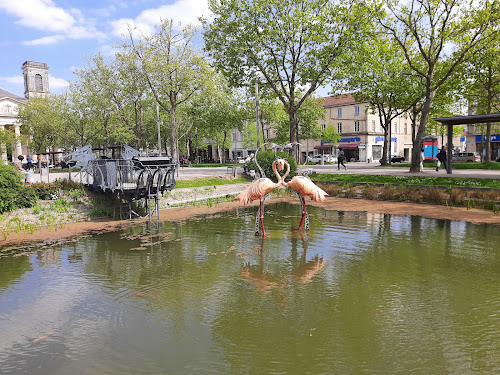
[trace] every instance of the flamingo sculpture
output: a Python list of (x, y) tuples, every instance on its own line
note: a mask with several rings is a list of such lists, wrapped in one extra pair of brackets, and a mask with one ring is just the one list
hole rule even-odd
[[(255, 234), (259, 236), (259, 219), (262, 229), (262, 235), (265, 236), (267, 235), (265, 230), (263, 218), (264, 216), (264, 211), (263, 209), (265, 200), (269, 197), (268, 193), (274, 189), (282, 185), (282, 178), (276, 169), (279, 161), (275, 160), (272, 165), (272, 168), (279, 182), (275, 183), (267, 177), (262, 177), (253, 181), (250, 186), (235, 198), (241, 202), (243, 202), (244, 206), (247, 206), (248, 202), (258, 199), (260, 200), (260, 207), (256, 219)], [(283, 168), (280, 164), (281, 170)], [(263, 174), (262, 169), (261, 172)]]
[(325, 198), (328, 194), (312, 182), (308, 176), (295, 176), (286, 184), (285, 179), (290, 171), (290, 165), (285, 159), (281, 159), (276, 162), (282, 169), (284, 164), (287, 166), (287, 170), (282, 178), (282, 184), (286, 187), (290, 187), (297, 195), (301, 201), (302, 211), (302, 216), (298, 230), (301, 231), (305, 221), (306, 229), (307, 231), (309, 228), (309, 220), (304, 197), (309, 196), (313, 200), (317, 202), (324, 202)]

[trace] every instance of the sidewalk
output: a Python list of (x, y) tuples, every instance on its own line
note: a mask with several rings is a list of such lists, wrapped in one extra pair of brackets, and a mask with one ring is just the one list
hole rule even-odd
[[(483, 178), (496, 179), (500, 178), (500, 170), (453, 169), (452, 174), (447, 174), (445, 169), (441, 168), (438, 173), (433, 167), (424, 167), (424, 172), (418, 173), (410, 173), (408, 167), (383, 167), (376, 163), (351, 162), (346, 165), (348, 170), (338, 169), (336, 164), (320, 165), (312, 165), (300, 166), (300, 170), (309, 169), (318, 173), (327, 173), (381, 175), (418, 176), (430, 176), (474, 178)], [(229, 172), (227, 167), (215, 167), (181, 167), (175, 177), (178, 180), (188, 180), (197, 178), (212, 177), (227, 177), (234, 174), (234, 170)], [(37, 174), (32, 174), (34, 182), (52, 182), (58, 179), (69, 178), (69, 172), (52, 172), (47, 177), (47, 173)], [(80, 182), (80, 175), (76, 172), (72, 172), (72, 177), (73, 181)], [(243, 167), (235, 167), (237, 174), (243, 174)]]

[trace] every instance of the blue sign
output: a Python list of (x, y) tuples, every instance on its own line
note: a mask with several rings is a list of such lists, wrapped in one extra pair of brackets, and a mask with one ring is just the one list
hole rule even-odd
[[(337, 142), (342, 143), (356, 142), (360, 142), (361, 141), (360, 137), (347, 137), (349, 138), (345, 138), (337, 139)], [(328, 141), (321, 141), (321, 145), (326, 144), (332, 143), (334, 141), (330, 140)]]
[[(500, 135), (491, 135), (490, 137), (490, 141), (493, 142), (500, 142)], [(478, 142), (481, 142), (481, 135), (476, 135), (475, 139), (477, 143)], [(484, 141), (486, 141), (486, 137), (484, 137)]]
[(338, 141), (342, 143), (356, 142), (360, 142), (360, 137), (351, 137), (347, 138), (342, 138), (339, 140)]
[[(375, 140), (376, 144), (377, 143), (381, 141), (384, 141), (385, 137), (381, 136), (377, 136)], [(397, 141), (397, 137), (392, 137), (391, 140), (392, 142), (396, 142)]]

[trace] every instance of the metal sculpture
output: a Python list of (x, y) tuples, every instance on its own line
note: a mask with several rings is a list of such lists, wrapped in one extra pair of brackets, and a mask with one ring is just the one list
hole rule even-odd
[(306, 231), (309, 229), (309, 220), (304, 197), (309, 196), (313, 200), (317, 202), (325, 202), (325, 197), (329, 195), (323, 190), (313, 183), (308, 176), (301, 175), (295, 176), (287, 183), (285, 180), (288, 175), (290, 171), (290, 165), (285, 159), (279, 162), (283, 163), (287, 166), (287, 170), (282, 178), (283, 182), (282, 181), (283, 186), (291, 188), (296, 194), (301, 202), (302, 210), (302, 215), (300, 223), (298, 230), (301, 231), (305, 222)]
[[(235, 198), (241, 202), (243, 202), (244, 206), (256, 199), (260, 199), (260, 205), (259, 210), (256, 216), (255, 231), (256, 236), (260, 234), (259, 222), (262, 229), (262, 235), (265, 236), (267, 235), (265, 230), (263, 218), (264, 218), (264, 205), (265, 201), (269, 196), (269, 192), (282, 185), (282, 178), (276, 170), (278, 162), (276, 159), (272, 164), (272, 168), (279, 182), (275, 183), (266, 177), (260, 177), (253, 181), (250, 186)], [(263, 171), (257, 163), (262, 175), (265, 176)]]

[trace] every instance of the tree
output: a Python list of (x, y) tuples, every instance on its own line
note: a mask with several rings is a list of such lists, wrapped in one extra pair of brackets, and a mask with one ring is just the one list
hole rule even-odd
[[(467, 96), (469, 102), (474, 109), (476, 113), (481, 113), (490, 114), (494, 109), (497, 113), (499, 110), (498, 106), (500, 102), (500, 61), (498, 57), (500, 50), (496, 44), (479, 51), (472, 58), (467, 65), (466, 74), (468, 79)], [(477, 126), (481, 130), (481, 135), (482, 143), (485, 138), (485, 145), (484, 162), (491, 162), (491, 132), (492, 124), (487, 122), (485, 130), (482, 125)]]
[(229, 147), (231, 140), (230, 135), (234, 129), (242, 130), (245, 119), (248, 117), (248, 113), (241, 104), (243, 99), (237, 90), (231, 89), (228, 84), (226, 79), (221, 75), (213, 74), (214, 81), (199, 95), (194, 99), (191, 108), (196, 129), (198, 129), (198, 135), (203, 134), (217, 146), (220, 164), (225, 162), (225, 149)]
[(344, 58), (357, 40), (363, 39), (360, 35), (367, 19), (364, 15), (364, 6), (356, 1), (334, 3), (326, 0), (231, 0), (227, 1), (211, 0), (209, 6), (215, 17), (210, 23), (204, 19), (205, 30), (204, 35), (206, 49), (214, 59), (217, 68), (227, 76), (233, 85), (250, 85), (256, 80), (265, 82), (281, 102), (288, 116), (289, 126), (289, 142), (297, 142), (297, 121), (296, 114), (307, 98), (336, 74)]
[(24, 126), (26, 126), (31, 137), (31, 143), (30, 148), (37, 153), (43, 153), (50, 149), (54, 151), (54, 147), (60, 142), (61, 138), (60, 136), (65, 130), (64, 116), (61, 110), (62, 106), (62, 97), (55, 95), (48, 97), (43, 96), (30, 98), (27, 103), (20, 108), (19, 113), (19, 117)]
[(204, 87), (206, 83), (211, 81), (206, 78), (211, 72), (207, 61), (193, 50), (193, 39), (196, 33), (196, 29), (190, 26), (185, 27), (179, 31), (174, 30), (174, 20), (163, 20), (161, 24), (155, 28), (156, 32), (149, 36), (141, 35), (140, 39), (135, 37), (132, 29), (129, 29), (130, 44), (125, 44), (124, 48), (133, 52), (137, 58), (137, 63), (150, 90), (155, 100), (163, 110), (169, 114), (170, 140), (170, 149), (174, 158), (178, 158), (177, 142), (180, 124), (176, 121), (176, 112), (179, 106), (187, 102)]
[[(425, 98), (422, 106), (419, 125), (414, 140), (410, 172), (419, 172), (420, 156), (428, 118), (434, 98), (437, 92), (450, 77), (458, 66), (468, 60), (479, 50), (493, 41), (498, 32), (498, 24), (499, 10), (497, 1), (424, 0), (410, 0), (404, 3), (394, 0), (375, 1), (378, 9), (374, 14), (387, 32), (397, 43), (403, 52), (410, 68), (414, 72), (421, 78), (425, 89)], [(384, 13), (382, 9), (387, 11), (388, 17), (383, 17)], [(452, 150), (448, 150), (449, 156)]]
[(94, 89), (106, 96), (112, 116), (107, 123), (111, 126), (107, 132), (109, 141), (115, 143), (123, 143), (127, 144), (133, 142), (137, 149), (147, 148), (147, 136), (148, 130), (146, 126), (145, 116), (153, 117), (152, 110), (154, 106), (151, 99), (148, 95), (148, 86), (137, 64), (136, 56), (128, 51), (117, 52), (107, 63), (101, 54), (97, 54), (88, 61), (87, 67), (83, 69), (79, 76), (84, 79), (90, 79)]
[(405, 112), (409, 108), (416, 98), (412, 95), (413, 91), (407, 89), (412, 86), (413, 76), (408, 74), (408, 66), (402, 53), (396, 43), (381, 33), (375, 30), (364, 44), (356, 52), (355, 58), (356, 62), (356, 69), (351, 70), (347, 81), (350, 87), (355, 90), (353, 96), (359, 102), (367, 102), (371, 111), (379, 116), (380, 124), (384, 131), (383, 154), (380, 164), (388, 164), (390, 157), (390, 127), (393, 119)]

